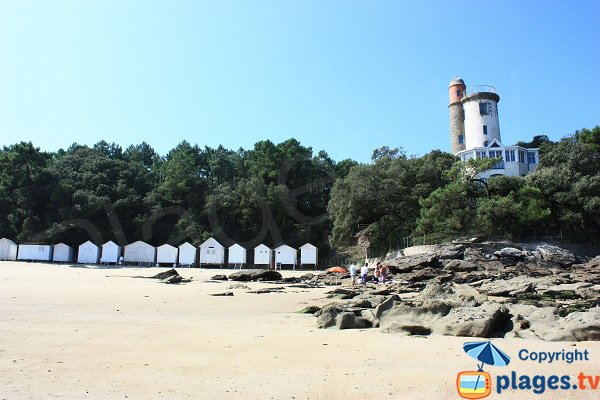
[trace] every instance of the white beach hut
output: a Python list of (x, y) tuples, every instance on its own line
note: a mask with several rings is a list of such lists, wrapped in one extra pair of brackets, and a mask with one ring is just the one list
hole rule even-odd
[(98, 264), (100, 260), (100, 248), (90, 241), (86, 241), (85, 243), (81, 244), (78, 248), (77, 259), (77, 263), (82, 264)]
[(254, 248), (254, 265), (259, 266), (270, 266), (273, 260), (273, 253), (272, 249), (263, 244), (260, 244)]
[(179, 256), (178, 261), (180, 265), (185, 266), (191, 267), (196, 265), (197, 261), (197, 255), (198, 249), (190, 243), (186, 242), (179, 246)]
[(300, 247), (300, 265), (311, 265), (316, 266), (318, 263), (318, 248), (310, 243), (307, 243)]
[(211, 237), (200, 245), (200, 264), (213, 265), (223, 265), (225, 261), (225, 247), (221, 245), (218, 241)]
[(156, 248), (142, 241), (137, 241), (124, 247), (124, 262), (127, 263), (142, 265), (143, 264), (150, 265), (154, 265), (156, 261)]
[(157, 247), (157, 264), (168, 264), (176, 266), (178, 258), (178, 248), (165, 243), (164, 245)]
[(18, 247), (16, 243), (9, 239), (3, 238), (0, 241), (0, 261), (13, 261), (17, 259), (17, 253)]
[(101, 262), (103, 264), (112, 264), (110, 263), (118, 264), (120, 258), (122, 254), (122, 247), (111, 241), (110, 241), (102, 245), (102, 249)]
[(69, 263), (73, 261), (73, 248), (63, 243), (60, 243), (54, 246), (53, 262), (62, 262)]
[(238, 244), (236, 243), (228, 248), (228, 264), (235, 266), (240, 266), (240, 268), (246, 264), (247, 260), (247, 253), (246, 249)]
[(20, 244), (18, 247), (18, 255), (17, 259), (27, 261), (52, 261), (53, 251), (54, 246), (50, 245), (28, 244), (29, 245)]
[(282, 265), (291, 265), (295, 269), (297, 262), (297, 250), (287, 245), (281, 245), (275, 249), (275, 260), (276, 268), (281, 268)]

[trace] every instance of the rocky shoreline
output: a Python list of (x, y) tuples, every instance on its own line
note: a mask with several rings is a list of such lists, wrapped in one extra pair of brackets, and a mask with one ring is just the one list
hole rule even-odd
[(323, 307), (308, 307), (303, 311), (315, 314), (318, 328), (357, 329), (378, 328), (383, 332), (411, 335), (445, 335), (489, 338), (494, 337), (537, 339), (549, 341), (600, 341), (600, 255), (592, 258), (575, 254), (567, 249), (547, 244), (470, 243), (466, 242), (406, 249), (379, 260), (390, 267), (390, 283), (376, 285), (371, 283), (351, 288), (348, 274), (333, 273), (307, 274), (301, 277), (283, 279), (277, 271), (246, 270), (214, 278), (241, 281), (261, 280), (284, 284), (302, 284), (305, 288), (335, 286), (328, 294), (334, 300)]

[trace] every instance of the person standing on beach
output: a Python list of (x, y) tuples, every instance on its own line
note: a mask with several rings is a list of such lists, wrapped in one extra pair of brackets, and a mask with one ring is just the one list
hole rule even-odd
[(368, 269), (368, 263), (364, 263), (366, 264), (361, 267), (361, 281), (363, 285), (366, 285), (367, 281)]
[(355, 264), (351, 264), (349, 268), (350, 275), (351, 279), (352, 287), (353, 289), (355, 287), (356, 279), (357, 267)]

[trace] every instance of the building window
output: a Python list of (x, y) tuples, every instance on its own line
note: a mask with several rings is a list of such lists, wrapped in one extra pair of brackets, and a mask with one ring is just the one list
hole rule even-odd
[(457, 97), (460, 97), (461, 95), (461, 94), (460, 90), (457, 90)]
[(489, 152), (490, 158), (498, 158), (502, 159), (502, 151), (498, 150), (490, 150)]
[(458, 143), (460, 144), (464, 144), (464, 135), (458, 135)]
[(521, 163), (525, 163), (525, 152), (521, 151), (517, 152), (519, 153), (519, 162)]
[(505, 160), (508, 162), (514, 162), (515, 160), (515, 151), (513, 150), (506, 150), (505, 153)]
[(487, 147), (488, 145), (488, 141), (484, 141), (483, 145)]
[(478, 159), (482, 159), (487, 158), (487, 155), (485, 151), (477, 151), (476, 154)]
[(486, 115), (490, 114), (489, 105), (489, 103), (479, 103), (480, 116), (481, 115)]
[(488, 134), (487, 125), (483, 125), (483, 134), (486, 135)]
[(528, 160), (528, 164), (535, 164), (536, 162), (536, 154), (532, 152), (528, 152), (527, 155)]

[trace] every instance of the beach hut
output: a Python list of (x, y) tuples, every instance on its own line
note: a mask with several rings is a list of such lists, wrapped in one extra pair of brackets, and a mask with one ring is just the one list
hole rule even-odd
[(282, 265), (291, 265), (295, 269), (297, 262), (297, 250), (287, 245), (281, 245), (275, 249), (275, 261), (276, 267), (281, 268)]
[(254, 265), (259, 266), (265, 266), (263, 265), (269, 266), (273, 263), (273, 252), (270, 248), (263, 244), (260, 244), (254, 248)]
[(137, 241), (124, 247), (124, 262), (133, 264), (142, 265), (142, 264), (149, 265), (154, 265), (156, 261), (156, 248), (142, 241)]
[(9, 239), (3, 238), (0, 241), (0, 261), (15, 261), (17, 258), (17, 253), (18, 247), (16, 243)]
[(69, 263), (73, 261), (73, 248), (63, 243), (60, 243), (54, 246), (53, 262), (62, 262)]
[(165, 243), (164, 245), (157, 247), (157, 264), (169, 264), (173, 266), (176, 266), (178, 258), (178, 248)]
[(311, 265), (316, 266), (318, 263), (318, 248), (310, 243), (307, 243), (300, 247), (300, 265)]
[(213, 265), (223, 265), (225, 261), (225, 247), (221, 245), (218, 241), (211, 237), (200, 245), (200, 264)]
[(85, 243), (81, 244), (78, 248), (77, 263), (84, 264), (98, 264), (100, 260), (100, 248), (90, 241), (86, 241)]
[(110, 263), (118, 264), (119, 260), (122, 255), (122, 247), (111, 241), (109, 241), (102, 245), (101, 263), (109, 265)]
[(246, 264), (247, 257), (247, 253), (246, 249), (238, 244), (236, 243), (228, 248), (228, 265), (239, 266), (241, 267)]
[(197, 261), (197, 255), (198, 249), (190, 243), (186, 242), (179, 246), (179, 256), (178, 261), (181, 266), (186, 266), (191, 267), (196, 265)]
[(53, 245), (46, 245), (32, 244), (26, 245), (20, 244), (18, 247), (18, 255), (17, 259), (27, 261), (45, 261), (49, 262), (52, 261), (53, 251)]

